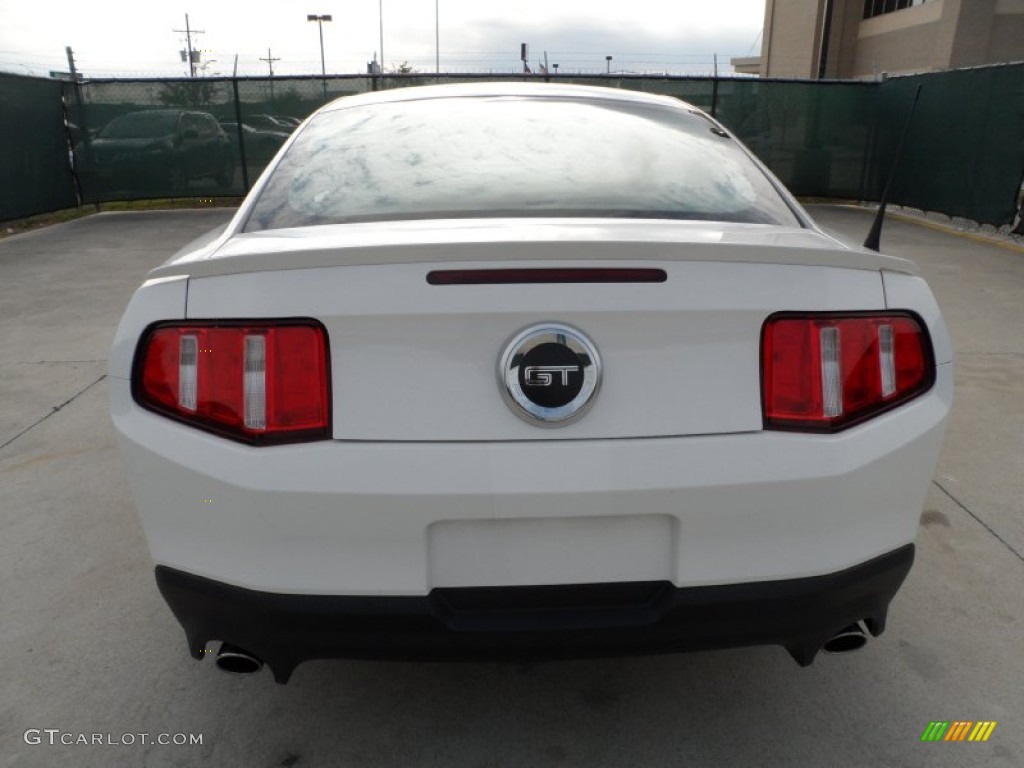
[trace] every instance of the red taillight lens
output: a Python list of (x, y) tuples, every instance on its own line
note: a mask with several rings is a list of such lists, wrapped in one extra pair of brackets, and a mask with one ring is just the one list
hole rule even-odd
[(762, 335), (762, 396), (765, 428), (805, 431), (838, 431), (898, 405), (928, 390), (934, 381), (934, 365), (929, 336), (920, 320), (910, 313), (803, 314), (785, 313), (768, 317)]
[(136, 401), (147, 408), (198, 427), (245, 442), (262, 444), (321, 439), (330, 437), (329, 370), (326, 333), (321, 325), (312, 321), (255, 321), (243, 322), (165, 324), (151, 329), (144, 337), (137, 352), (133, 384)]

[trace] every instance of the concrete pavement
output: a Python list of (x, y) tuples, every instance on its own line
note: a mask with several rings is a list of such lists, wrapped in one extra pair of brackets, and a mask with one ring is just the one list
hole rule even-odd
[[(300, 666), (287, 687), (274, 685), (268, 673), (237, 680), (187, 657), (183, 634), (158, 595), (117, 452), (106, 406), (105, 361), (116, 322), (144, 273), (185, 242), (226, 219), (230, 212), (214, 210), (103, 214), (0, 241), (0, 721), (0, 766), (588, 766), (1018, 766), (1024, 763), (1024, 516), (1024, 254), (892, 220), (883, 234), (883, 249), (916, 260), (933, 286), (952, 331), (956, 352), (956, 400), (941, 464), (922, 516), (917, 563), (891, 609), (888, 631), (857, 655), (819, 658), (811, 668), (799, 669), (781, 648), (757, 648), (659, 657), (524, 665), (313, 662)], [(998, 720), (987, 744), (922, 744), (918, 739), (930, 720)], [(855, 241), (866, 233), (871, 215), (856, 209), (817, 206), (811, 211), (828, 230)], [(132, 734), (133, 745), (48, 745), (45, 729), (124, 742)], [(202, 734), (202, 745), (141, 745), (139, 734)], [(27, 729), (39, 729), (41, 744), (25, 743)]]

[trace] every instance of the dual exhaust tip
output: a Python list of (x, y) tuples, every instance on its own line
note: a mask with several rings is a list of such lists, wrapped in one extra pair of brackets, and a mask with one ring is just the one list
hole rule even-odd
[(851, 653), (864, 647), (868, 641), (864, 630), (859, 623), (854, 623), (842, 629), (826, 641), (822, 647), (823, 651), (830, 654), (840, 654)]
[(795, 661), (803, 668), (811, 665), (819, 651), (833, 655), (852, 653), (863, 648), (867, 642), (867, 631), (873, 636), (878, 636), (883, 631), (884, 625), (884, 616), (868, 618), (861, 622), (855, 622), (846, 626), (822, 642), (814, 639), (809, 642), (786, 645), (786, 649)]
[(237, 675), (248, 675), (256, 673), (262, 669), (264, 663), (260, 658), (241, 648), (224, 642), (216, 656), (215, 663), (220, 670)]
[[(239, 647), (223, 642), (216, 656), (216, 665), (220, 670), (237, 675), (250, 675), (260, 671), (265, 663), (259, 657)], [(845, 627), (830, 638), (823, 644), (822, 651), (831, 654), (841, 654), (850, 653), (862, 649), (867, 643), (866, 633), (860, 623), (855, 623)]]

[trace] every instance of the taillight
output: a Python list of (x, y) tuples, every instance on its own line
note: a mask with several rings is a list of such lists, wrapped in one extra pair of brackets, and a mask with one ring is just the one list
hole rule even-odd
[(249, 443), (262, 444), (322, 439), (330, 437), (329, 369), (326, 331), (316, 321), (236, 321), (163, 324), (150, 329), (139, 344), (133, 376), (133, 390), (136, 401), (149, 409), (200, 428)]
[(901, 404), (928, 390), (934, 382), (934, 361), (929, 337), (921, 321), (913, 313), (784, 313), (771, 316), (765, 323), (762, 335), (762, 397), (765, 428), (802, 431), (838, 431)]

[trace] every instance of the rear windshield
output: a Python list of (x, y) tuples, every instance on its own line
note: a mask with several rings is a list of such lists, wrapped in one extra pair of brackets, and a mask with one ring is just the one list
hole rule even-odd
[(317, 115), (295, 139), (259, 195), (244, 230), (251, 231), (322, 224), (404, 219), (533, 216), (631, 217), (689, 219), (800, 225), (795, 215), (764, 174), (735, 143), (701, 115), (688, 110), (615, 101), (506, 97), (430, 99), (341, 109)]
[(171, 112), (152, 111), (131, 113), (117, 117), (105, 126), (99, 134), (100, 138), (143, 138), (163, 136), (174, 133), (176, 129), (178, 114)]

